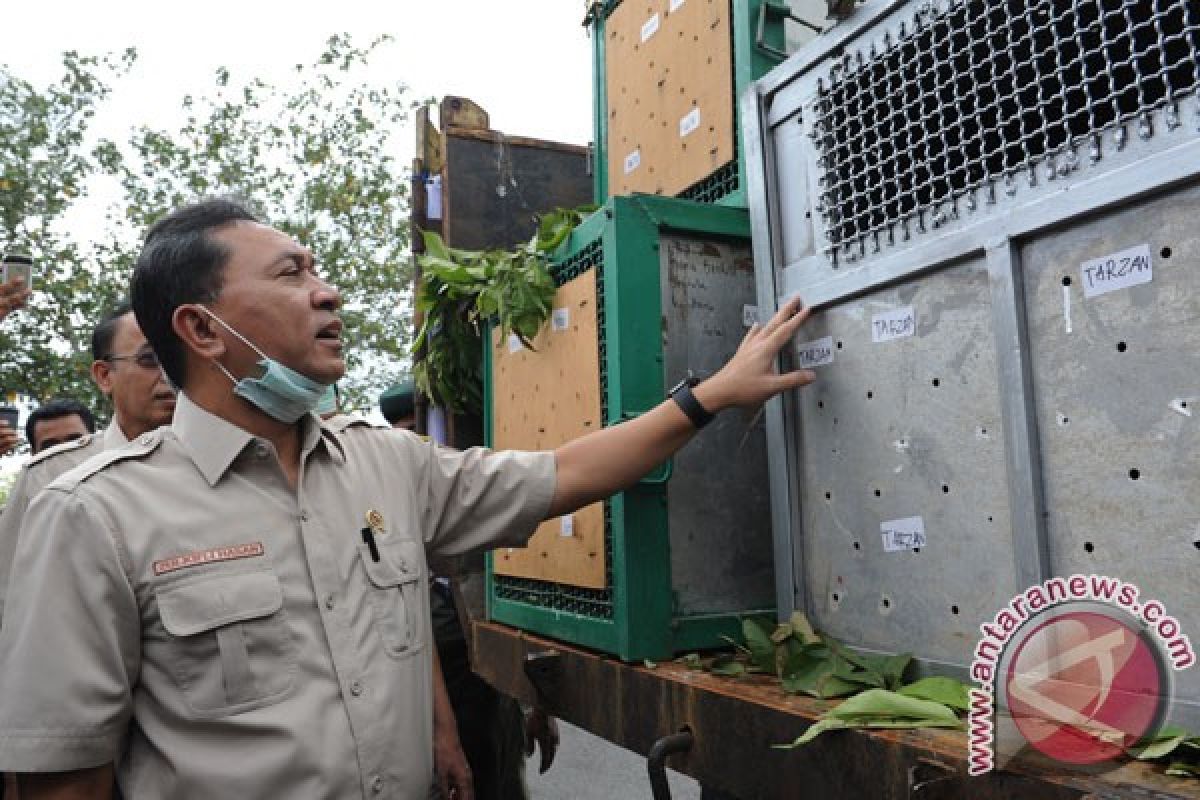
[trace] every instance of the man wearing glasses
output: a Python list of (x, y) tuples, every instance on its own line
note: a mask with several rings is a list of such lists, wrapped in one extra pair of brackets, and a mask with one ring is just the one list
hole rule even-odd
[(27, 507), (34, 496), (57, 477), (103, 451), (121, 447), (138, 436), (170, 422), (175, 407), (175, 394), (164, 378), (158, 360), (139, 327), (128, 303), (122, 303), (105, 316), (93, 331), (92, 341), (93, 361), (91, 372), (93, 379), (102, 392), (112, 400), (114, 411), (112, 421), (106, 430), (94, 435), (84, 435), (53, 447), (35, 449), (36, 455), (22, 470), (10, 494), (8, 504), (0, 518), (0, 625), (2, 621), (10, 568), (17, 545), (17, 535)]

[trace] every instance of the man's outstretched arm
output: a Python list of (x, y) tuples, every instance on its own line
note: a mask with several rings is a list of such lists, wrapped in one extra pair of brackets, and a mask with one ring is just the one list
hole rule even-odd
[[(563, 445), (555, 451), (557, 482), (547, 518), (559, 516), (609, 496), (632, 485), (688, 442), (695, 431), (694, 425), (673, 400), (668, 399), (652, 410), (630, 421), (597, 431)], [(696, 398), (707, 411), (714, 414), (729, 407), (756, 407), (780, 392), (811, 383), (816, 377), (811, 371), (803, 370), (780, 374), (775, 369), (776, 357), (808, 317), (809, 311), (797, 297), (783, 306), (766, 325), (751, 328), (736, 353), (722, 369), (693, 390)]]

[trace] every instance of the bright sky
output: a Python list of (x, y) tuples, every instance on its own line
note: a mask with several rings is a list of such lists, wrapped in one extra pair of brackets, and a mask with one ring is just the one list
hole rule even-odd
[[(361, 47), (383, 33), (395, 40), (371, 56), (380, 82), (402, 81), (411, 88), (413, 99), (454, 95), (469, 97), (489, 112), (492, 127), (508, 134), (581, 144), (591, 140), (591, 44), (583, 23), (584, 0), (457, 0), (442, 2), (336, 0), (318, 3), (307, 0), (218, 0), (178, 5), (140, 0), (50, 0), (46, 2), (4, 2), (0, 10), (0, 27), (6, 34), (0, 46), (0, 62), (37, 86), (55, 82), (61, 74), (61, 53), (67, 49), (95, 55), (136, 46), (140, 56), (132, 72), (116, 83), (112, 97), (93, 125), (93, 133), (123, 142), (132, 126), (171, 127), (182, 121), (178, 103), (185, 94), (201, 94), (213, 87), (213, 73), (220, 65), (230, 68), (232, 87), (256, 76), (285, 88), (294, 78), (294, 64), (314, 61), (330, 34), (348, 32)], [(414, 137), (411, 131), (399, 135), (401, 164), (411, 161)], [(25, 459), (20, 458), (0, 459), (0, 474)], [(94, 220), (103, 220), (103, 208), (95, 208)]]
[(584, 0), (523, 0), (499, 3), (491, 0), (361, 2), (357, 0), (315, 3), (308, 0), (208, 0), (202, 3), (175, 5), (139, 0), (82, 1), (53, 0), (46, 2), (5, 3), (0, 15), (6, 35), (0, 46), (0, 60), (31, 80), (49, 81), (59, 74), (59, 53), (70, 48), (91, 54), (135, 46), (141, 55), (133, 73), (121, 82), (103, 124), (113, 136), (130, 123), (165, 125), (174, 120), (180, 97), (212, 87), (212, 72), (222, 64), (233, 71), (231, 84), (256, 76), (283, 82), (290, 79), (293, 65), (313, 61), (330, 34), (348, 31), (361, 46), (385, 32), (396, 41), (372, 60), (384, 78), (405, 81), (418, 97), (454, 94), (469, 97), (490, 112), (492, 127), (511, 134), (583, 144), (590, 140), (591, 119), (590, 43), (583, 25)]

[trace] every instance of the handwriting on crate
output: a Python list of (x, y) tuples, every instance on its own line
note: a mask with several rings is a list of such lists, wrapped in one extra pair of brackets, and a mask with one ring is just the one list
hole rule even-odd
[(892, 552), (911, 550), (925, 546), (927, 540), (922, 517), (917, 516), (882, 522), (880, 527), (885, 551)]
[(796, 367), (804, 369), (831, 364), (834, 360), (833, 351), (833, 339), (830, 335), (819, 339), (801, 344), (796, 347), (795, 354)]
[(1148, 245), (1143, 244), (1136, 247), (1084, 262), (1081, 266), (1081, 273), (1085, 297), (1090, 298), (1124, 288), (1150, 282), (1153, 276), (1153, 266), (1152, 257)]

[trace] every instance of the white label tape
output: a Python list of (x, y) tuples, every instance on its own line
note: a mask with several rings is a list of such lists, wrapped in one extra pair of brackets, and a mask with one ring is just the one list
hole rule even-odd
[(669, 6), (669, 12), (673, 13), (683, 6), (685, 4), (685, 0), (671, 0)]
[(660, 15), (655, 12), (643, 25), (641, 29), (641, 41), (644, 43), (658, 32), (660, 25)]
[(639, 167), (641, 162), (640, 149), (638, 149), (627, 155), (624, 160), (624, 174), (628, 175), (634, 171)]
[(573, 536), (573, 515), (567, 515), (560, 518), (560, 535), (563, 537), (569, 537)]
[(514, 333), (509, 335), (508, 340), (508, 349), (510, 353), (515, 353), (523, 349), (524, 346), (519, 337)]
[(898, 552), (926, 546), (926, 536), (922, 517), (915, 516), (895, 520), (885, 521), (880, 524), (884, 549), (888, 552)]
[(748, 328), (754, 325), (758, 320), (758, 310), (757, 306), (751, 305), (743, 305), (743, 326)]
[(701, 116), (700, 110), (697, 106), (679, 120), (679, 137), (685, 137), (699, 128)]
[(1106, 256), (1084, 262), (1081, 266), (1081, 272), (1085, 297), (1090, 298), (1113, 291), (1152, 281), (1153, 266), (1151, 254), (1147, 243)]
[(833, 363), (833, 338), (829, 336), (799, 345), (796, 349), (796, 358), (797, 366), (801, 368), (809, 368), (826, 365)]
[(553, 310), (551, 319), (552, 331), (559, 332), (567, 330), (569, 326), (569, 307), (561, 307)]
[(914, 335), (916, 324), (914, 307), (907, 306), (872, 316), (872, 338), (875, 343), (885, 342)]

